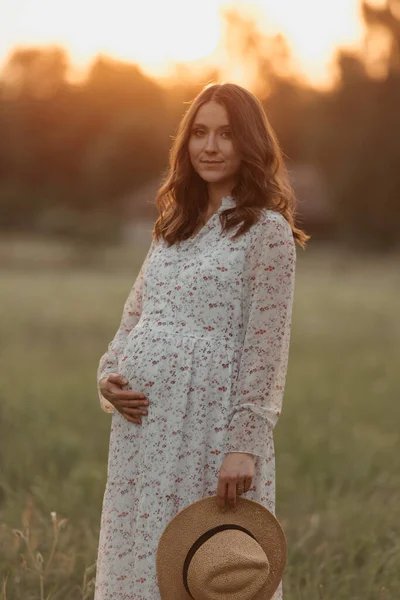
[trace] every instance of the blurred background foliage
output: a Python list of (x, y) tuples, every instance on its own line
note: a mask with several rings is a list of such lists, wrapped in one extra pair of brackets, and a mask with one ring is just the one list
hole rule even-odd
[[(183, 64), (177, 66), (177, 78), (169, 85), (147, 76), (138, 66), (99, 55), (84, 80), (72, 83), (68, 78), (69, 57), (61, 47), (16, 48), (4, 66), (0, 83), (0, 227), (3, 232), (39, 233), (100, 242), (118, 240), (122, 221), (127, 219), (126, 198), (150, 181), (158, 182), (167, 165), (171, 138), (188, 102), (198, 93), (204, 84), (221, 79), (217, 66), (203, 73), (201, 80), (192, 78)], [(295, 173), (299, 166), (310, 165), (323, 181), (327, 201), (321, 219), (316, 218), (306, 190), (299, 207), (299, 219), (304, 227), (318, 238), (327, 235), (355, 247), (359, 245), (385, 251), (399, 245), (400, 181), (398, 158), (400, 151), (400, 14), (392, 8), (398, 5), (398, 0), (392, 0), (383, 8), (362, 4), (366, 34), (365, 51), (361, 53), (338, 49), (335, 58), (335, 85), (327, 91), (306, 85), (296, 72), (290, 50), (282, 35), (269, 37), (259, 31), (256, 22), (233, 10), (225, 12), (227, 48), (237, 64), (254, 73), (254, 91), (262, 101), (287, 157), (288, 167)], [(154, 194), (148, 198), (133, 196), (129, 211), (131, 218), (140, 214), (154, 220)], [(369, 51), (377, 38), (385, 49), (379, 56)]]

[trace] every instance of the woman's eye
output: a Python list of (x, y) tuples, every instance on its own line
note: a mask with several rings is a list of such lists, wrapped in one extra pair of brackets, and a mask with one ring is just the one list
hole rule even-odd
[[(195, 129), (191, 132), (196, 136), (201, 136), (204, 134), (204, 130), (202, 129)], [(231, 132), (227, 131), (221, 133), (222, 136), (230, 138), (231, 136)]]

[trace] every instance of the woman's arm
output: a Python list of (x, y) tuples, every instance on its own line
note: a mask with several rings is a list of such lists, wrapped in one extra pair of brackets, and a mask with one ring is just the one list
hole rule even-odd
[(156, 245), (156, 241), (153, 239), (147, 254), (140, 269), (139, 273), (124, 305), (121, 321), (118, 329), (112, 341), (109, 343), (107, 351), (101, 356), (97, 371), (97, 389), (101, 408), (106, 412), (114, 412), (114, 406), (102, 396), (99, 386), (99, 381), (112, 373), (117, 373), (118, 360), (125, 344), (126, 339), (129, 333), (136, 325), (139, 321), (142, 309), (142, 302), (144, 275), (148, 261)]
[(256, 225), (257, 230), (250, 249), (249, 263), (249, 295), (247, 303), (248, 318), (237, 383), (234, 409), (226, 440), (226, 452), (244, 452), (267, 458), (272, 457), (272, 431), (281, 412), (288, 361), (296, 259), (295, 243), (290, 225), (282, 215), (270, 211), (266, 217)]

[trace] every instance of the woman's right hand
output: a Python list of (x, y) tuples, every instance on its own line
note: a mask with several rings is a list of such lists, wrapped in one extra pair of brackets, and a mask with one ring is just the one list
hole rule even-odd
[(134, 391), (125, 391), (121, 388), (129, 382), (124, 376), (117, 374), (111, 374), (99, 381), (99, 388), (102, 395), (114, 406), (116, 410), (130, 422), (139, 424), (142, 422), (141, 417), (142, 413), (147, 415), (147, 407), (149, 402), (143, 393)]

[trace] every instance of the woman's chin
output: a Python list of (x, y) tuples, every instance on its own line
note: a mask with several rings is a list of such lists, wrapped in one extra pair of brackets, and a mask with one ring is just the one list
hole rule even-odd
[(216, 183), (224, 181), (225, 177), (220, 173), (208, 172), (200, 171), (198, 173), (201, 178), (208, 183)]

